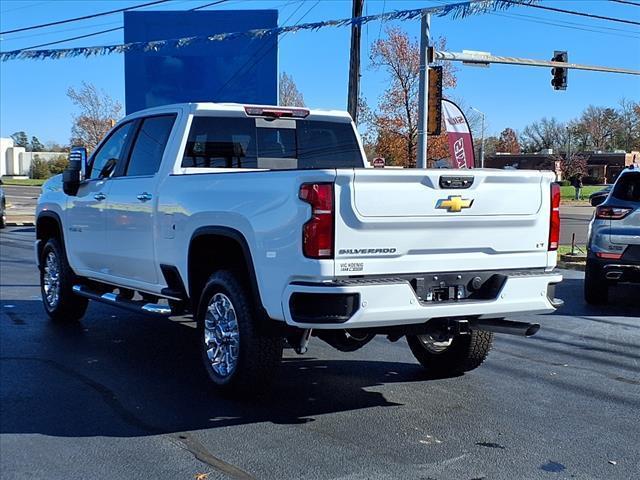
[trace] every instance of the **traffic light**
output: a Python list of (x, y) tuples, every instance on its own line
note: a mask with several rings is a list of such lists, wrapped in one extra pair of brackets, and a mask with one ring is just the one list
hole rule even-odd
[[(567, 90), (568, 68), (554, 67), (551, 71), (552, 77), (551, 84), (555, 90)], [(568, 63), (568, 53), (565, 51), (554, 51), (554, 55), (551, 61)]]
[(428, 72), (428, 103), (427, 126), (427, 135), (441, 135), (442, 110), (442, 93), (443, 67), (439, 66), (430, 66)]

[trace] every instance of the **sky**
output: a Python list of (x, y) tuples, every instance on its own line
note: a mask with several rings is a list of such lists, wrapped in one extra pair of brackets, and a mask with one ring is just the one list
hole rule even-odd
[[(477, 50), (498, 55), (550, 60), (554, 50), (567, 50), (572, 63), (591, 64), (640, 70), (640, 27), (523, 7), (516, 7), (503, 12), (469, 17), (465, 19), (433, 18), (431, 26), (432, 37), (446, 37), (448, 51)], [(640, 101), (640, 76), (570, 70), (567, 91), (554, 91), (550, 85), (551, 75), (549, 68), (493, 65), (489, 68), (470, 67), (457, 63), (457, 87), (445, 94), (485, 113), (488, 135), (497, 134), (508, 126), (520, 131), (528, 124), (545, 116), (564, 121), (577, 117), (588, 105), (615, 106), (621, 98)], [(124, 56), (115, 54), (101, 57), (54, 60), (14, 60), (0, 63), (0, 135), (4, 138), (19, 130), (36, 136), (43, 142), (68, 143), (74, 107), (66, 96), (68, 87), (90, 82), (124, 104)], [(311, 108), (346, 109), (349, 61), (350, 28), (327, 28), (316, 32), (306, 31), (287, 35), (279, 45), (279, 70), (292, 76)], [(0, 31), (136, 5), (147, 1), (88, 0), (0, 0)], [(278, 8), (281, 23), (294, 12), (289, 24), (351, 17), (351, 0), (231, 0), (208, 9), (243, 9)], [(89, 20), (19, 33), (3, 35), (0, 39), (0, 51), (8, 51), (115, 27), (122, 25), (122, 13)], [(363, 27), (361, 92), (373, 106), (388, 85), (388, 75), (370, 68), (369, 53), (373, 43), (383, 36), (388, 27), (399, 27), (415, 38), (419, 37), (420, 20), (399, 22), (375, 22)], [(640, 7), (606, 0), (560, 0), (541, 2), (545, 5), (619, 18), (640, 21)], [(365, 0), (365, 15), (439, 5), (442, 1), (414, 0)], [(103, 45), (123, 42), (122, 30), (58, 45), (62, 47)], [(210, 3), (206, 0), (176, 0), (140, 10), (183, 10)]]

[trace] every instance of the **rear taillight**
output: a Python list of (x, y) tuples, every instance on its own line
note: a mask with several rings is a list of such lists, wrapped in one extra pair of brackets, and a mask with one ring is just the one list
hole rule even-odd
[(560, 186), (556, 183), (551, 183), (551, 200), (550, 223), (549, 234), (548, 251), (554, 251), (558, 249), (560, 234), (560, 203), (561, 193)]
[(596, 208), (595, 217), (598, 219), (604, 219), (615, 220), (622, 219), (628, 215), (633, 209), (628, 208), (624, 208), (605, 206), (599, 206)]
[(594, 254), (599, 258), (616, 260), (621, 259), (623, 254), (621, 253), (596, 252), (598, 253)]
[(303, 253), (307, 258), (324, 259), (333, 258), (334, 250), (334, 187), (333, 183), (310, 183), (301, 185), (300, 189), (299, 198), (311, 205), (312, 216), (310, 220), (303, 225)]

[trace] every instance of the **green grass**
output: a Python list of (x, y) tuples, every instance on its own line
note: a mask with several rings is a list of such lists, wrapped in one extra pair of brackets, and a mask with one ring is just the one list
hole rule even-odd
[(13, 179), (3, 178), (2, 181), (4, 186), (42, 186), (46, 179)]
[[(560, 245), (558, 249), (558, 255), (563, 255), (572, 253), (571, 252), (571, 245)], [(574, 253), (577, 254), (585, 254), (586, 252), (586, 246), (584, 245), (577, 245), (576, 244)]]
[[(590, 185), (582, 187), (581, 196), (583, 200), (588, 200), (589, 196), (593, 193), (601, 190), (605, 187), (598, 185)], [(568, 200), (573, 200), (575, 197), (575, 190), (573, 186), (561, 186), (561, 199)]]

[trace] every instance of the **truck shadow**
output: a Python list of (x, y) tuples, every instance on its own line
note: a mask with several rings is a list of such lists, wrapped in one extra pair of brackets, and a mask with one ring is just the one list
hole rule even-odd
[(84, 322), (79, 325), (59, 325), (49, 322), (41, 310), (39, 302), (13, 301), (10, 317), (4, 309), (0, 318), (4, 338), (0, 367), (2, 421), (0, 433), (36, 433), (54, 436), (113, 436), (122, 437), (173, 433), (263, 422), (294, 424), (313, 422), (316, 415), (376, 407), (392, 407), (400, 405), (386, 400), (383, 394), (367, 389), (383, 384), (426, 380), (422, 368), (417, 364), (396, 362), (324, 359), (286, 356), (270, 391), (250, 401), (221, 397), (210, 390), (196, 351), (195, 329), (182, 319), (165, 320), (133, 315), (99, 305), (92, 305)]
[[(583, 289), (584, 281), (581, 279), (564, 279), (557, 287), (556, 292), (556, 296), (564, 300), (565, 304), (555, 312), (559, 315), (586, 316), (598, 316), (605, 317), (614, 316), (635, 318), (640, 317), (640, 285), (622, 284), (611, 287), (609, 291), (609, 302), (605, 305), (590, 305), (585, 302), (583, 294)], [(604, 323), (612, 323), (619, 326), (622, 323), (612, 322), (606, 319), (590, 319)], [(639, 327), (640, 329), (640, 322), (634, 322)]]

